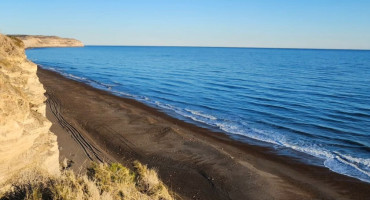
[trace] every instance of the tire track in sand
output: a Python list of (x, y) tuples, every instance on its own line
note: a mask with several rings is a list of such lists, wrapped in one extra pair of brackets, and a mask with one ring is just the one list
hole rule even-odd
[(59, 100), (52, 94), (47, 92), (46, 94), (47, 100), (46, 102), (53, 114), (56, 118), (58, 122), (67, 132), (71, 134), (72, 138), (81, 146), (88, 158), (92, 161), (97, 161), (104, 162), (100, 155), (101, 151), (93, 145), (87, 141), (84, 137), (76, 128), (66, 121), (61, 113), (61, 104)]

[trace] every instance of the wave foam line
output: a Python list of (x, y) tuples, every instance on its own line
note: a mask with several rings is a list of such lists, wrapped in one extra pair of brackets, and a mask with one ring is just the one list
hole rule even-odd
[[(178, 108), (169, 104), (164, 104), (158, 101), (151, 100), (149, 97), (134, 95), (119, 91), (110, 91), (115, 94), (131, 98), (156, 106), (160, 108), (177, 114), (195, 121), (215, 127), (228, 133), (245, 136), (260, 141), (284, 147), (316, 157), (324, 160), (323, 165), (333, 171), (342, 174), (356, 178), (366, 182), (370, 182), (370, 159), (362, 158), (357, 158), (347, 155), (343, 155), (337, 152), (331, 152), (322, 147), (318, 144), (313, 144), (306, 141), (294, 141), (286, 137), (287, 136), (277, 132), (262, 130), (254, 128), (248, 128), (248, 126), (242, 122), (236, 122), (231, 120), (221, 119), (203, 112), (190, 109), (184, 109)], [(86, 78), (77, 76), (63, 72), (51, 67), (45, 67), (48, 69), (56, 72), (75, 80), (87, 83), (93, 86), (97, 84), (96, 81), (92, 81)], [(107, 84), (102, 83), (101, 86), (107, 86)]]

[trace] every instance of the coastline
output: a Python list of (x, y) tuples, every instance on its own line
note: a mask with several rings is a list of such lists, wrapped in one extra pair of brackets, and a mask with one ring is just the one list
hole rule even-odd
[[(185, 199), (268, 199), (272, 197), (278, 199), (364, 199), (370, 196), (370, 184), (342, 175), (332, 172), (328, 168), (307, 165), (288, 157), (275, 155), (272, 149), (247, 144), (230, 139), (228, 136), (175, 119), (156, 109), (134, 100), (115, 96), (82, 83), (68, 79), (54, 72), (38, 68), (38, 75), (49, 96), (48, 117), (53, 123), (54, 128), (53, 132), (57, 134), (61, 157), (70, 157), (75, 154), (72, 159), (76, 167), (81, 163), (88, 163), (89, 156), (96, 160), (111, 160), (128, 163), (134, 160), (138, 160), (159, 170), (159, 174), (168, 187)], [(75, 139), (65, 136), (67, 128), (76, 134)], [(54, 104), (49, 100), (53, 98)]]

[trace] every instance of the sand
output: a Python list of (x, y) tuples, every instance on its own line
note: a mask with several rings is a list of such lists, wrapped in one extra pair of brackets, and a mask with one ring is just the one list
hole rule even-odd
[(226, 135), (193, 125), (171, 117), (155, 109), (134, 100), (118, 97), (76, 81), (70, 80), (56, 73), (39, 68), (38, 75), (47, 92), (48, 102), (47, 118), (53, 123), (51, 130), (57, 135), (60, 152), (60, 159), (68, 158), (73, 161), (72, 168), (77, 172), (83, 173), (85, 168), (91, 161), (120, 162), (130, 167), (133, 160), (137, 160), (153, 168), (157, 168), (160, 177), (170, 189), (178, 194), (178, 198), (187, 199), (334, 199), (367, 199), (370, 195), (370, 184), (332, 172), (324, 167), (307, 165), (287, 157), (275, 154), (273, 150), (265, 147), (261, 147), (232, 140)]

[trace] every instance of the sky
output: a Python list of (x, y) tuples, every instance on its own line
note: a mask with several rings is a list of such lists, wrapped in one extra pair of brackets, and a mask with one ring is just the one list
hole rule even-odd
[(8, 34), (54, 35), (79, 39), (86, 45), (137, 45), (160, 46), (215, 46), (238, 47), (305, 48), (356, 49), (370, 49), (370, 0), (227, 0), (86, 0), (0, 0), (0, 33)]

